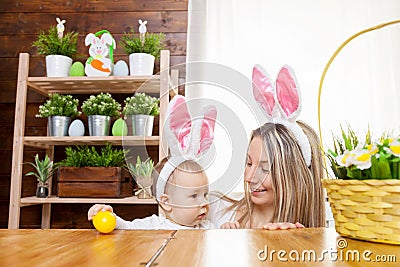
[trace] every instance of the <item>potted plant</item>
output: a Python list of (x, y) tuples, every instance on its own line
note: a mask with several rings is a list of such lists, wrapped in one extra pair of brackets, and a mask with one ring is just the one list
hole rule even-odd
[(152, 197), (152, 193), (151, 186), (153, 185), (152, 174), (152, 173), (154, 169), (154, 163), (151, 158), (148, 158), (144, 161), (141, 160), (140, 156), (137, 156), (136, 164), (134, 166), (132, 163), (128, 163), (127, 167), (132, 176), (136, 181), (139, 187), (136, 192), (135, 195), (137, 195), (139, 199), (140, 198), (150, 198)]
[(159, 59), (161, 50), (164, 49), (164, 43), (165, 35), (162, 33), (157, 34), (155, 33), (148, 33), (146, 27), (147, 21), (141, 22), (143, 21), (139, 20), (140, 25), (139, 28), (139, 34), (135, 34), (134, 30), (131, 30), (131, 32), (124, 32), (124, 34), (121, 38), (120, 44), (124, 50), (129, 56), (130, 76), (149, 76), (153, 74), (154, 66), (154, 61)]
[(127, 97), (124, 101), (125, 105), (123, 111), (122, 111), (126, 118), (131, 118), (127, 120), (132, 123), (132, 134), (139, 136), (151, 136), (152, 134), (154, 119), (155, 116), (159, 115), (160, 111), (159, 104), (159, 98), (150, 96), (143, 93), (135, 93), (135, 95), (131, 97)]
[(61, 20), (57, 18), (58, 26), (51, 26), (48, 31), (39, 31), (37, 40), (33, 42), (33, 47), (37, 47), (38, 54), (46, 56), (46, 69), (48, 77), (67, 77), (72, 64), (73, 59), (77, 54), (77, 45), (78, 33), (73, 31), (63, 34), (65, 20)]
[(96, 95), (92, 95), (87, 99), (83, 103), (81, 107), (84, 114), (88, 116), (89, 136), (109, 136), (110, 122), (111, 118), (120, 116), (121, 112), (121, 105), (112, 97), (110, 93), (101, 93)]
[(68, 128), (72, 117), (78, 116), (82, 113), (78, 110), (79, 100), (74, 98), (70, 95), (63, 95), (55, 93), (56, 94), (49, 94), (49, 98), (44, 104), (39, 106), (39, 112), (35, 116), (41, 118), (48, 117), (48, 132), (50, 136), (67, 136), (68, 132)]
[(395, 244), (400, 244), (400, 216), (398, 204), (400, 200), (400, 134), (383, 134), (378, 140), (373, 140), (369, 130), (363, 139), (359, 138), (349, 126), (347, 132), (342, 129), (340, 138), (334, 136), (334, 150), (328, 150), (327, 155), (333, 172), (336, 179), (324, 179), (323, 183), (327, 191), (334, 218), (337, 232), (342, 235), (364, 240)]
[(40, 160), (38, 154), (36, 154), (34, 163), (30, 162), (28, 163), (31, 165), (35, 168), (35, 172), (29, 172), (25, 175), (27, 176), (31, 176), (32, 175), (36, 177), (38, 182), (37, 190), (36, 192), (36, 196), (40, 198), (45, 198), (49, 196), (49, 187), (47, 182), (52, 176), (57, 169), (58, 168), (58, 164), (53, 164), (53, 161), (51, 161), (47, 154), (43, 160)]
[(111, 144), (107, 144), (100, 149), (93, 146), (86, 146), (66, 147), (65, 151), (66, 157), (60, 164), (58, 172), (58, 196), (63, 197), (123, 197), (132, 195), (133, 186), (131, 182), (131, 178), (128, 172), (124, 170), (126, 158), (128, 150), (117, 148), (113, 148)]

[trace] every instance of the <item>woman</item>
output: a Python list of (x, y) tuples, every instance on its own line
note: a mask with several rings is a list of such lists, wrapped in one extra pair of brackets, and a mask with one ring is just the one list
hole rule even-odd
[(211, 220), (217, 228), (252, 228), (283, 229), (301, 227), (321, 227), (325, 225), (325, 205), (321, 180), (323, 173), (323, 163), (318, 136), (312, 128), (303, 122), (295, 121), (301, 110), (300, 91), (293, 70), (288, 66), (284, 66), (280, 71), (276, 82), (272, 83), (262, 66), (256, 65), (253, 70), (253, 94), (260, 107), (270, 121), (253, 131), (248, 148), (246, 164), (244, 175), (244, 197), (237, 201), (221, 195), (222, 200), (213, 204), (211, 215)]
[(244, 197), (238, 201), (222, 196), (223, 200), (219, 204), (218, 210), (211, 218), (216, 227), (232, 229), (239, 228), (250, 228), (283, 229), (301, 227), (321, 227), (325, 225), (325, 207), (321, 180), (323, 173), (323, 165), (318, 138), (314, 130), (305, 123), (297, 122), (307, 136), (311, 146), (311, 165), (307, 166), (296, 140), (289, 129), (280, 124), (267, 123), (253, 131), (248, 150), (244, 178)]

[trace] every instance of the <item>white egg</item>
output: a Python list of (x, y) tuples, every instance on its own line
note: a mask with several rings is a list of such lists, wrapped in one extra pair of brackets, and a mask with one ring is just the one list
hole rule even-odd
[(115, 65), (113, 71), (113, 75), (116, 76), (127, 76), (129, 75), (129, 71), (127, 63), (123, 60), (119, 60)]
[(70, 124), (68, 132), (69, 136), (84, 136), (85, 130), (85, 129), (84, 125), (82, 121), (78, 119), (76, 119)]

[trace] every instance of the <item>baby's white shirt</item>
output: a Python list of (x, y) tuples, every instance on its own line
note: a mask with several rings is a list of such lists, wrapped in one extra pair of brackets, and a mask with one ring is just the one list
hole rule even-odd
[(185, 226), (180, 225), (171, 221), (164, 216), (160, 215), (158, 216), (154, 214), (154, 215), (141, 219), (135, 219), (132, 221), (126, 221), (116, 215), (117, 220), (116, 229), (125, 230), (169, 230), (192, 229), (214, 229), (213, 225), (210, 221), (206, 220), (202, 220), (199, 224), (193, 227)]

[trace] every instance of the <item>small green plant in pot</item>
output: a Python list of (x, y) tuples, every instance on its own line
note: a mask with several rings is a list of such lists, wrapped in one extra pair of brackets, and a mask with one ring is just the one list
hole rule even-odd
[(133, 177), (135, 178), (136, 182), (140, 188), (136, 191), (135, 195), (136, 195), (140, 198), (150, 198), (152, 197), (152, 193), (151, 186), (153, 185), (152, 174), (152, 173), (154, 169), (154, 163), (151, 158), (148, 158), (144, 161), (141, 160), (140, 156), (137, 156), (136, 164), (134, 166), (132, 163), (128, 163), (128, 169)]
[(87, 99), (82, 104), (81, 108), (84, 114), (88, 116), (89, 136), (109, 136), (110, 122), (111, 118), (120, 116), (122, 107), (112, 96), (110, 93), (101, 93), (96, 95), (92, 95)]
[(48, 31), (39, 31), (37, 40), (33, 42), (32, 46), (37, 48), (38, 54), (46, 56), (46, 68), (48, 77), (67, 77), (73, 60), (77, 54), (77, 47), (78, 33), (73, 31), (63, 34), (64, 30), (64, 26), (65, 20), (61, 21), (58, 17), (57, 20), (58, 26), (51, 26)]
[(58, 167), (59, 164), (57, 163), (54, 164), (50, 159), (47, 154), (43, 160), (40, 160), (38, 155), (37, 153), (34, 159), (35, 161), (34, 163), (30, 162), (27, 162), (35, 168), (35, 172), (29, 172), (25, 175), (28, 176), (34, 176), (37, 178), (38, 184), (36, 194), (37, 197), (43, 198), (48, 197), (49, 193), (49, 189), (47, 181), (49, 180), (56, 171)]
[(78, 110), (79, 100), (74, 98), (70, 95), (61, 95), (56, 93), (54, 94), (49, 94), (49, 98), (44, 104), (39, 106), (38, 115), (37, 113), (35, 117), (42, 118), (48, 117), (48, 128), (50, 136), (66, 136), (68, 132), (68, 128), (72, 118), (81, 114)]
[(152, 134), (154, 119), (155, 116), (159, 115), (160, 111), (159, 104), (159, 98), (150, 96), (143, 93), (137, 93), (131, 97), (127, 97), (124, 101), (125, 105), (122, 112), (128, 120), (128, 122), (132, 122), (132, 134), (138, 136), (151, 136)]
[[(160, 57), (161, 50), (164, 49), (164, 43), (165, 35), (162, 33), (157, 34), (155, 33), (148, 33), (146, 27), (147, 21), (138, 20), (140, 24), (139, 29), (139, 34), (135, 34), (135, 33), (132, 29), (131, 32), (125, 32), (121, 39), (120, 43), (119, 43), (124, 50), (129, 56), (130, 70), (130, 76), (148, 76), (153, 74), (154, 65), (154, 61), (159, 59)], [(141, 62), (141, 65), (136, 63)]]

